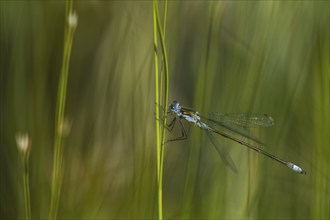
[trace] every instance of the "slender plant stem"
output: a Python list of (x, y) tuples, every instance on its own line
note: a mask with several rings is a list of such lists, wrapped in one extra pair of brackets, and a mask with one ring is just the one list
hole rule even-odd
[[(153, 28), (154, 50), (155, 83), (156, 119), (156, 130), (157, 152), (157, 171), (158, 193), (158, 219), (163, 220), (162, 187), (163, 170), (164, 156), (165, 129), (165, 127), (162, 128), (162, 135), (160, 135), (161, 131), (159, 120), (160, 111), (159, 106), (160, 104), (164, 104), (165, 113), (167, 111), (168, 101), (168, 63), (166, 51), (165, 42), (159, 15), (158, 8), (157, 0), (153, 0)], [(159, 73), (158, 60), (159, 56), (158, 51), (158, 34), (160, 38), (161, 47), (162, 51), (162, 59), (164, 66), (165, 75), (164, 76), (164, 99), (161, 100), (162, 96), (161, 98), (159, 94), (160, 91), (162, 95), (162, 81), (159, 80)], [(166, 20), (167, 7), (167, 3), (166, 1), (165, 10), (165, 18)], [(163, 121), (166, 125), (166, 116)], [(166, 21), (164, 21), (164, 33)]]
[(66, 0), (66, 13), (65, 18), (66, 24), (64, 34), (64, 44), (62, 65), (61, 69), (59, 85), (58, 90), (56, 110), (55, 129), (54, 153), (53, 168), (52, 190), (50, 211), (49, 214), (49, 219), (56, 219), (57, 215), (58, 204), (61, 190), (61, 182), (63, 174), (61, 173), (63, 170), (62, 166), (63, 154), (62, 133), (61, 129), (64, 121), (64, 116), (66, 99), (68, 78), (69, 72), (69, 67), (72, 45), (73, 38), (75, 27), (70, 26), (68, 23), (69, 16), (73, 16), (73, 4), (72, 0)]
[[(165, 90), (164, 105), (165, 111), (167, 111), (168, 101), (168, 83), (169, 79), (168, 66), (167, 52), (166, 51), (165, 40), (160, 21), (159, 15), (158, 8), (156, 8), (156, 9), (157, 29), (160, 37), (161, 46), (163, 59), (164, 64), (165, 76), (164, 85), (165, 83)], [(167, 130), (163, 126), (162, 145), (164, 145), (165, 139), (165, 131)], [(166, 123), (166, 116), (164, 119), (164, 123)]]
[(164, 23), (163, 27), (164, 39), (165, 40), (166, 35), (166, 31), (167, 17), (168, 3), (168, 2), (169, 1), (165, 0), (165, 4), (164, 15)]
[(158, 185), (157, 189), (158, 193), (158, 220), (162, 220), (162, 187), (159, 176), (160, 178), (161, 156), (161, 149), (162, 147), (160, 137), (159, 106), (160, 105), (159, 88), (159, 82), (158, 61), (158, 44), (157, 31), (157, 27), (156, 10), (157, 4), (156, 0), (153, 0), (153, 32), (154, 54), (154, 63), (155, 85), (155, 103), (156, 125), (156, 134), (157, 156), (157, 181)]
[(23, 179), (24, 197), (25, 208), (26, 218), (27, 220), (31, 219), (31, 215), (30, 200), (29, 183), (28, 163), (28, 154), (24, 154), (26, 155), (23, 155)]
[[(162, 27), (158, 10), (158, 6), (156, 9), (157, 27), (160, 38), (161, 47), (162, 51), (162, 55), (165, 75), (164, 76), (165, 80), (164, 81), (164, 87), (165, 91), (164, 96), (165, 94), (164, 101), (164, 105), (165, 113), (167, 112), (168, 102), (168, 83), (169, 79), (168, 66), (168, 62), (165, 44), (164, 33), (163, 35)], [(166, 130), (164, 126), (163, 125), (162, 132), (162, 136), (160, 156), (160, 162), (159, 181), (161, 190), (162, 190), (163, 174), (164, 156), (164, 152), (165, 134)], [(167, 119), (165, 116), (164, 121), (165, 125), (167, 123)], [(161, 203), (162, 205), (162, 201), (160, 201)]]
[[(167, 16), (168, 2), (169, 1), (165, 0), (164, 11), (164, 19), (163, 32), (164, 40), (165, 42), (166, 30)], [(160, 93), (159, 97), (160, 95), (160, 102), (158, 103), (163, 103), (163, 77), (161, 77), (160, 80), (160, 87), (159, 89)], [(163, 73), (163, 65), (161, 66), (160, 75), (163, 75), (164, 71)], [(164, 56), (162, 56), (162, 64), (164, 64)], [(158, 12), (158, 8), (157, 6), (157, 10)]]

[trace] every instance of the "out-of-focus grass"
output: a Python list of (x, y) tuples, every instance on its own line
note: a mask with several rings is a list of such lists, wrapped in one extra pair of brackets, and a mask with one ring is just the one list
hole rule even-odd
[[(166, 44), (168, 50), (170, 81), (170, 99), (174, 99), (205, 114), (210, 111), (229, 112), (258, 112), (271, 114), (275, 120), (275, 127), (263, 130), (250, 130), (264, 142), (268, 151), (302, 166), (307, 172), (306, 176), (299, 175), (272, 161), (227, 140), (219, 139), (236, 163), (238, 174), (231, 172), (220, 159), (198, 128), (188, 125), (189, 139), (181, 142), (165, 144), (165, 153), (163, 187), (163, 218), (221, 219), (225, 218), (318, 219), (328, 219), (329, 195), (329, 37), (329, 1), (260, 2), (252, 1), (201, 1), (185, 2), (171, 1), (168, 5)], [(79, 1), (75, 3), (79, 19), (72, 50), (66, 108), (67, 116), (72, 123), (71, 131), (65, 141), (64, 149), (65, 173), (58, 213), (58, 218), (75, 219), (116, 219), (125, 218), (148, 219), (157, 218), (157, 169), (155, 135), (152, 20), (152, 3), (147, 1)], [(38, 2), (0, 1), (1, 87), (1, 219), (24, 218), (24, 200), (19, 157), (15, 144), (15, 133), (23, 130), (29, 133), (33, 143), (29, 161), (32, 218), (47, 218), (50, 202), (56, 94), (61, 64), (65, 3), (56, 1)]]

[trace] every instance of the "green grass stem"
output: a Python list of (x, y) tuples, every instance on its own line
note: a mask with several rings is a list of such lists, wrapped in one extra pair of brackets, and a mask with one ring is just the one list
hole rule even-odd
[(30, 199), (29, 184), (29, 180), (28, 163), (28, 159), (29, 155), (28, 154), (24, 154), (23, 157), (23, 179), (24, 197), (25, 210), (26, 218), (27, 220), (31, 219), (31, 214)]
[[(153, 0), (153, 28), (154, 50), (154, 63), (155, 73), (155, 104), (156, 116), (156, 133), (157, 155), (157, 166), (158, 198), (158, 219), (163, 219), (162, 189), (163, 175), (164, 150), (165, 134), (166, 130), (164, 126), (162, 129), (162, 135), (160, 135), (161, 125), (159, 121), (160, 114), (160, 110), (159, 106), (161, 103), (164, 107), (166, 113), (167, 112), (168, 100), (168, 81), (169, 77), (168, 70), (168, 62), (163, 31), (158, 10), (158, 5), (156, 0)], [(160, 39), (161, 47), (162, 54), (161, 54), (164, 67), (164, 97), (162, 100), (162, 80), (160, 80), (159, 75), (158, 59), (160, 55), (158, 53), (158, 34)], [(164, 31), (165, 33), (167, 6), (167, 1), (165, 4), (165, 10)], [(164, 117), (164, 124), (166, 124), (166, 117)]]
[[(164, 79), (164, 88), (165, 90), (164, 95), (165, 95), (164, 99), (164, 103), (165, 115), (167, 111), (168, 101), (168, 83), (169, 79), (168, 66), (168, 62), (165, 44), (165, 41), (161, 26), (158, 10), (157, 8), (156, 10), (157, 26), (159, 35), (160, 37), (160, 41), (161, 45), (164, 68), (164, 74), (165, 72)], [(162, 191), (163, 174), (164, 154), (165, 134), (166, 130), (165, 126), (163, 126), (162, 131), (162, 136), (160, 156), (160, 167), (159, 176), (160, 190)], [(165, 116), (164, 118), (164, 124), (168, 123), (167, 122), (167, 118)], [(162, 204), (162, 201), (160, 201), (160, 204)]]
[(56, 109), (55, 132), (54, 150), (53, 171), (52, 187), (51, 204), (49, 214), (49, 219), (56, 219), (57, 215), (58, 204), (60, 196), (61, 188), (61, 182), (63, 174), (60, 172), (63, 172), (62, 165), (63, 155), (63, 146), (62, 139), (63, 137), (61, 129), (64, 122), (65, 105), (66, 101), (67, 87), (69, 71), (69, 67), (72, 45), (73, 38), (75, 29), (75, 25), (69, 25), (69, 16), (74, 16), (73, 8), (73, 4), (72, 0), (68, 0), (66, 3), (66, 14), (65, 19), (66, 23), (64, 35), (64, 45), (62, 65), (60, 76), (60, 80), (58, 89), (57, 104)]
[(159, 82), (158, 61), (158, 50), (157, 29), (156, 8), (156, 1), (154, 0), (153, 3), (153, 32), (154, 54), (154, 71), (155, 77), (154, 75), (155, 81), (155, 99), (156, 129), (156, 134), (157, 156), (157, 180), (158, 188), (157, 186), (158, 206), (158, 218), (162, 220), (162, 186), (160, 182), (160, 178), (161, 149), (162, 147), (161, 142), (160, 135), (159, 106), (160, 102), (159, 91)]

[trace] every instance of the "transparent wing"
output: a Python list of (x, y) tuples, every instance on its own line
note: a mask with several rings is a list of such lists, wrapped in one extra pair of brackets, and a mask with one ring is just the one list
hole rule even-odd
[(205, 132), (213, 145), (215, 146), (215, 148), (219, 155), (227, 166), (230, 167), (233, 172), (237, 173), (237, 169), (232, 159), (228, 153), (227, 152), (216, 139), (209, 131), (205, 130), (207, 132)]
[(246, 128), (251, 127), (270, 127), (274, 125), (274, 121), (272, 117), (266, 114), (260, 114), (240, 113), (210, 113), (210, 117), (208, 118), (202, 117), (205, 119), (210, 123), (212, 124), (228, 130), (236, 134), (251, 140), (258, 144), (265, 145), (261, 141), (254, 137), (250, 135), (246, 129)]
[(269, 115), (265, 114), (261, 114), (241, 113), (211, 113), (210, 116), (211, 119), (218, 122), (219, 123), (227, 125), (234, 125), (244, 127), (270, 127), (274, 125), (274, 119)]

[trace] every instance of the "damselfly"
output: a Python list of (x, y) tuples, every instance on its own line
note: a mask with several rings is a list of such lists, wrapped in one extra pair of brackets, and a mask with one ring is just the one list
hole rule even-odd
[[(179, 120), (182, 130), (182, 135), (169, 141), (175, 141), (185, 139), (187, 138), (187, 133), (183, 123), (183, 119), (191, 123), (205, 131), (207, 135), (224, 161), (224, 162), (236, 172), (236, 168), (230, 156), (226, 154), (224, 150), (218, 146), (219, 144), (216, 139), (211, 133), (215, 133), (249, 148), (288, 167), (295, 172), (302, 174), (307, 174), (304, 170), (298, 166), (288, 161), (283, 160), (278, 157), (271, 154), (249, 142), (237, 137), (237, 135), (250, 140), (255, 143), (263, 145), (261, 142), (245, 133), (232, 128), (228, 124), (232, 123), (241, 126), (256, 126), (269, 127), (275, 124), (271, 116), (264, 114), (247, 114), (243, 113), (233, 114), (217, 114), (215, 113), (209, 118), (201, 116), (197, 111), (180, 106), (180, 102), (174, 101), (170, 104), (168, 115), (175, 115), (172, 121), (166, 127), (169, 131), (173, 130), (176, 120)], [(224, 131), (214, 128), (219, 125)]]

